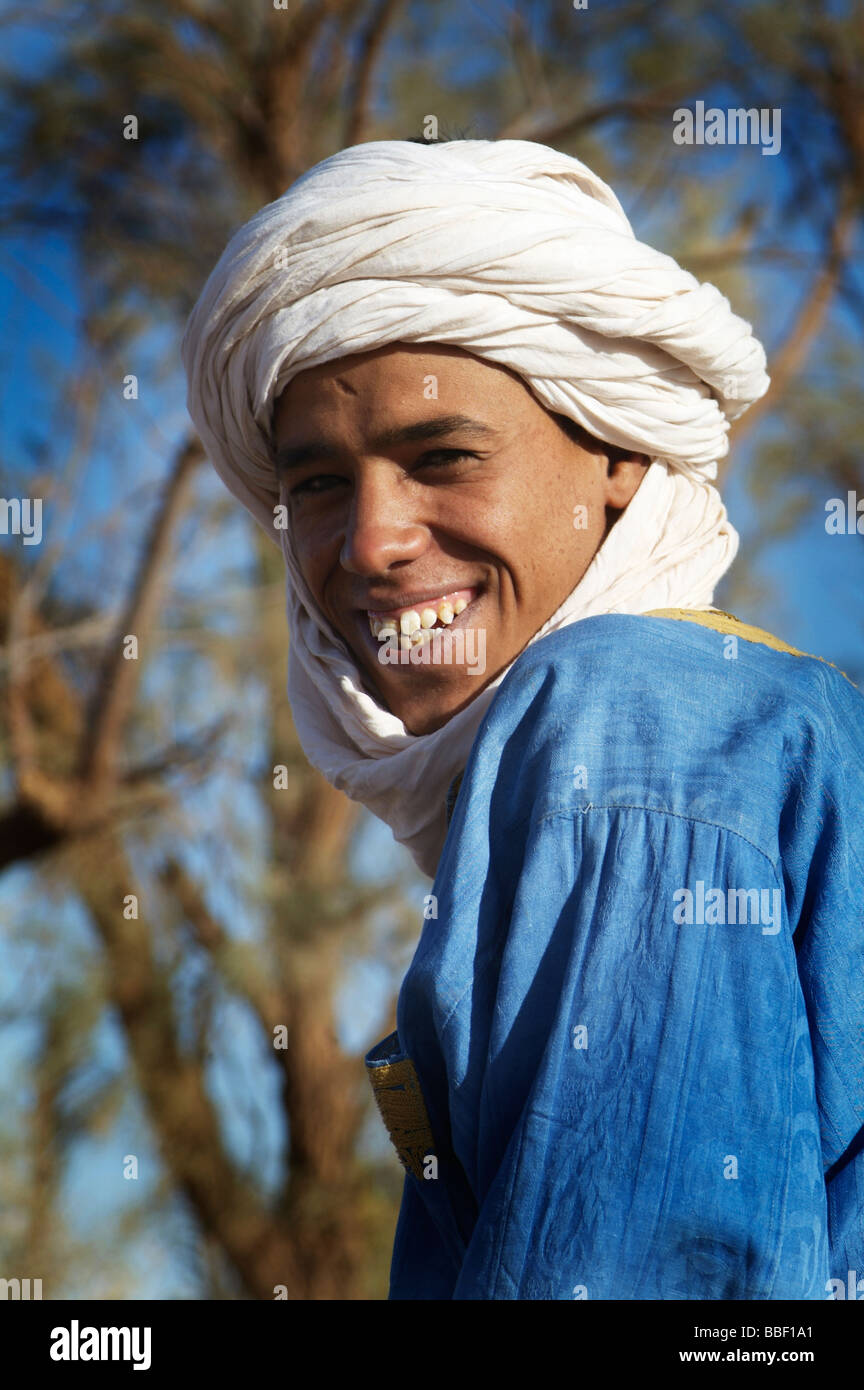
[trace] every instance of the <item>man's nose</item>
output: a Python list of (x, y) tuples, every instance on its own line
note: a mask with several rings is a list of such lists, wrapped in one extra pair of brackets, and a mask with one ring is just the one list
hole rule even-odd
[(347, 571), (366, 576), (381, 573), (398, 562), (417, 559), (429, 543), (429, 528), (417, 520), (412, 500), (393, 476), (379, 475), (356, 483), (340, 555), (340, 562)]

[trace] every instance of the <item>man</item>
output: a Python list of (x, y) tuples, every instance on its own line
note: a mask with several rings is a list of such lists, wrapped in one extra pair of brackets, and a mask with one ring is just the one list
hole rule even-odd
[(288, 572), (289, 697), (305, 752), (330, 780), (386, 820), (434, 882), (427, 921), (399, 998), (398, 1029), (366, 1058), (375, 1093), (407, 1171), (391, 1279), (392, 1298), (821, 1298), (863, 1260), (862, 827), (852, 815), (864, 792), (862, 698), (840, 672), (711, 607), (714, 587), (733, 559), (738, 540), (712, 482), (731, 420), (767, 389), (762, 348), (720, 294), (636, 239), (613, 192), (577, 160), (526, 141), (456, 141), (428, 147), (388, 140), (348, 149), (317, 166), (236, 234), (206, 285), (183, 339), (191, 412), (220, 476), (282, 546)]

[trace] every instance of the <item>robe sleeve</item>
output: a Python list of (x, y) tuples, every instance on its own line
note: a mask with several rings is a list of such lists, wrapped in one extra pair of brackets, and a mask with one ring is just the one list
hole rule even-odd
[(855, 814), (843, 777), (819, 801), (819, 823), (815, 846), (800, 877), (805, 897), (801, 923), (796, 933), (799, 973), (806, 1003), (813, 1050), (821, 1139), (828, 1197), (832, 1297), (864, 1299), (864, 822), (859, 795)]
[[(623, 1299), (826, 1298), (826, 1204), (807, 1018), (776, 869), (746, 841), (717, 826), (634, 807), (593, 807), (578, 815), (548, 815), (507, 852), (522, 865), (508, 913), (491, 926), (479, 972), (441, 1031), (450, 1095), (448, 1128), (477, 1200), (478, 1214), (453, 1296), (458, 1298)], [(727, 909), (730, 890), (756, 891), (768, 908), (764, 922), (704, 922), (698, 884), (719, 891)], [(485, 908), (454, 897), (445, 913), (478, 912), (484, 939)], [(678, 892), (690, 885), (697, 921), (674, 920), (686, 911)]]

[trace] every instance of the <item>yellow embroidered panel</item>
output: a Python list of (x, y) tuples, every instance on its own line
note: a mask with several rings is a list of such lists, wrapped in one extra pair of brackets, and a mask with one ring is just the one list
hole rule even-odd
[(434, 1152), (433, 1138), (424, 1099), (415, 1068), (409, 1057), (396, 1062), (366, 1067), (378, 1108), (403, 1167), (417, 1178), (423, 1178), (424, 1159)]
[(829, 662), (822, 658), (795, 648), (765, 630), (745, 623), (734, 616), (717, 609), (704, 611), (676, 608), (650, 610), (643, 615), (691, 621), (721, 633), (735, 635), (746, 641), (762, 644), (779, 651), (821, 661), (837, 670), (848, 680), (850, 679), (835, 663)]

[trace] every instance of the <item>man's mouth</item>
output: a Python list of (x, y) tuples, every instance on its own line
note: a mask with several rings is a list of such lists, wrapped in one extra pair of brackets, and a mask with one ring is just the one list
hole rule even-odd
[(437, 597), (390, 610), (367, 610), (371, 635), (381, 642), (398, 638), (401, 647), (414, 646), (425, 640), (432, 631), (450, 626), (454, 621), (477, 597), (477, 588), (467, 588), (444, 593)]

